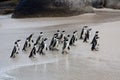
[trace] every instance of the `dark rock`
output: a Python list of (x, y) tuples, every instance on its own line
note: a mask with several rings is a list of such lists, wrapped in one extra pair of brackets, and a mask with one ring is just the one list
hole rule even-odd
[(4, 2), (9, 0), (0, 0), (0, 2)]
[(106, 0), (92, 0), (92, 6), (96, 8), (103, 8), (105, 6)]
[(16, 5), (17, 4), (13, 1), (9, 1), (5, 0), (3, 1), (1, 1), (0, 4), (0, 14), (6, 14), (13, 13), (14, 9)]
[(92, 3), (93, 7), (98, 8), (107, 8), (120, 9), (120, 0), (92, 0)]
[(17, 5), (13, 14), (12, 17), (17, 18), (32, 17), (44, 17), (51, 16), (49, 17), (53, 16), (51, 17), (55, 16), (53, 17), (60, 16), (68, 16), (77, 15), (81, 13), (88, 12), (88, 11), (84, 9), (89, 9), (90, 12), (94, 12), (93, 11), (92, 7), (88, 6), (91, 4), (89, 4), (89, 0), (20, 0), (19, 4)]
[(118, 4), (120, 4), (120, 0), (107, 0), (106, 3), (106, 7), (109, 8), (120, 9), (120, 5)]

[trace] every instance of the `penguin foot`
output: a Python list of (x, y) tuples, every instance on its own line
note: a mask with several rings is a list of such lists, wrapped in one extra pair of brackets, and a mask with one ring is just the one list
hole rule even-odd
[(64, 51), (62, 51), (62, 54), (64, 54)]
[(98, 51), (98, 49), (91, 49), (91, 51)]
[(42, 55), (45, 55), (45, 53), (42, 53)]
[(15, 58), (15, 54), (14, 56), (10, 56), (10, 58)]
[(72, 46), (76, 46), (74, 43)]
[(29, 58), (36, 58), (33, 56), (29, 56)]
[(83, 41), (84, 43), (88, 43), (88, 41)]
[(95, 49), (95, 51), (100, 51), (97, 49)]
[(57, 51), (59, 51), (59, 49), (54, 49)]
[(82, 40), (84, 38), (78, 38)]

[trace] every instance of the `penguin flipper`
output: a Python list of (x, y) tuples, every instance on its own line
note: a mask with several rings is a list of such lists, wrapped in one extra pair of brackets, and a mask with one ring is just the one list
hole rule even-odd
[(46, 48), (46, 52), (48, 50), (47, 46)]
[(70, 47), (68, 47), (68, 50), (70, 50)]
[(9, 57), (11, 58), (15, 58), (15, 53), (12, 52), (11, 56)]

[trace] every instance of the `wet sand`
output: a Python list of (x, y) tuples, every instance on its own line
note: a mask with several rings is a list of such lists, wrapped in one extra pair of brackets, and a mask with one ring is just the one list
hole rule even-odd
[[(63, 18), (65, 17), (59, 18), (39, 18), (19, 19), (10, 19), (9, 16), (0, 16), (0, 35), (1, 39), (0, 40), (0, 44), (3, 46), (0, 46), (0, 74), (1, 72), (0, 80), (7, 80), (5, 79), (12, 80), (90, 80), (88, 79), (95, 80), (120, 80), (119, 74), (120, 74), (119, 54), (119, 50), (117, 47), (117, 51), (115, 55), (114, 53), (115, 49), (109, 51), (108, 45), (106, 44), (109, 44), (108, 39), (110, 39), (110, 41), (112, 41), (111, 37), (106, 37), (111, 35), (107, 33), (105, 33), (109, 28), (109, 26), (114, 25), (109, 25), (106, 23), (114, 22), (120, 20), (120, 13), (119, 11), (115, 11), (109, 10), (108, 11), (104, 10), (96, 10), (96, 13), (90, 14), (86, 14), (78, 16), (69, 17)], [(36, 58), (32, 60), (28, 58), (29, 52), (25, 53), (24, 54), (21, 50), (19, 55), (14, 59), (10, 59), (9, 57), (14, 44), (14, 41), (18, 39), (22, 39), (21, 46), (20, 45), (21, 49), (26, 37), (31, 33), (35, 33), (34, 37), (34, 41), (36, 39), (40, 31), (43, 31), (46, 38), (47, 36), (49, 40), (50, 40), (52, 36), (56, 31), (57, 29), (66, 30), (66, 34), (71, 34), (74, 30), (78, 30), (78, 36), (80, 35), (81, 29), (83, 25), (87, 25), (94, 29), (93, 30), (91, 36), (93, 36), (95, 30), (100, 30), (101, 38), (100, 40), (105, 42), (101, 42), (100, 51), (96, 52), (91, 52), (90, 49), (91, 44), (83, 44), (81, 40), (77, 41), (76, 46), (71, 48), (70, 54), (68, 55), (63, 55), (61, 54), (61, 50), (57, 52), (52, 52), (48, 51), (45, 56), (39, 56), (38, 54)], [(110, 27), (110, 31), (107, 32), (111, 33), (114, 28)], [(117, 44), (110, 48), (110, 49), (114, 48)], [(60, 50), (62, 45), (59, 46)], [(115, 34), (111, 36), (115, 36), (117, 34)], [(110, 52), (110, 55), (106, 54)], [(103, 27), (107, 26), (107, 28)], [(118, 42), (119, 38), (118, 40), (115, 42)], [(110, 42), (110, 46), (111, 44), (112, 42)], [(101, 24), (105, 23), (104, 25)], [(47, 45), (49, 42), (48, 40)], [(115, 39), (117, 39), (116, 36)]]

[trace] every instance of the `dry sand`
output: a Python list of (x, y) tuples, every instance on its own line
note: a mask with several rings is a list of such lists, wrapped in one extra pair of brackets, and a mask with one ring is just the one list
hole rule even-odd
[[(64, 18), (39, 18), (19, 19), (10, 19), (9, 16), (11, 15), (5, 16), (0, 16), (0, 45), (1, 43), (0, 50), (0, 80), (120, 80), (120, 51), (119, 47), (120, 47), (119, 43), (120, 39), (120, 26), (119, 28), (120, 22), (120, 13), (119, 11), (107, 10), (107, 12), (104, 8), (104, 10), (96, 10), (96, 14), (85, 14), (83, 15)], [(85, 44), (80, 40), (76, 42), (76, 46), (72, 47), (71, 46), (70, 54), (68, 55), (63, 55), (61, 54), (61, 50), (57, 52), (52, 52), (48, 51), (45, 56), (41, 56), (37, 55), (38, 56), (34, 59), (30, 59), (28, 58), (29, 52), (25, 53), (24, 54), (21, 50), (19, 55), (14, 59), (10, 59), (9, 57), (11, 53), (14, 43), (14, 41), (18, 39), (22, 39), (21, 45), (20, 47), (22, 48), (25, 38), (31, 33), (35, 33), (34, 37), (34, 41), (36, 39), (40, 31), (44, 31), (45, 37), (48, 37), (50, 41), (53, 34), (54, 33), (55, 33), (57, 29), (66, 30), (66, 34), (70, 34), (75, 30), (79, 30), (78, 35), (81, 31), (81, 29), (83, 25), (87, 25), (91, 27), (93, 30), (92, 29), (91, 39), (93, 36), (95, 31), (98, 30), (100, 31), (100, 37), (99, 44), (100, 42), (99, 51), (97, 52), (91, 52), (90, 49), (91, 45), (89, 43)], [(59, 48), (61, 49), (62, 44)]]

